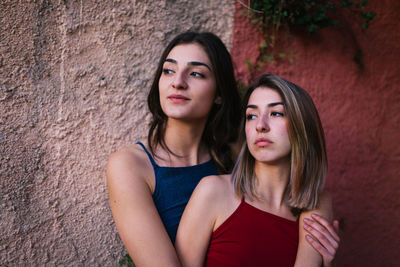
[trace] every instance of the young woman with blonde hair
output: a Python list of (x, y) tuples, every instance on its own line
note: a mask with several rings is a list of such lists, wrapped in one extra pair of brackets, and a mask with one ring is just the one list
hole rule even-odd
[(192, 196), (182, 217), (177, 236), (176, 248), (183, 266), (320, 266), (323, 260), (325, 266), (329, 266), (338, 245), (339, 239), (331, 225), (324, 223), (325, 230), (331, 233), (311, 244), (315, 246), (325, 244), (328, 249), (321, 252), (323, 259), (310, 245), (298, 246), (305, 238), (312, 238), (298, 231), (303, 227), (303, 217), (312, 210), (332, 219), (331, 201), (329, 195), (323, 191), (327, 164), (323, 129), (316, 109), (310, 96), (298, 86), (274, 75), (267, 74), (262, 76), (259, 80), (247, 93), (243, 101), (245, 118), (242, 127), (243, 144), (232, 174), (206, 177), (199, 183)]

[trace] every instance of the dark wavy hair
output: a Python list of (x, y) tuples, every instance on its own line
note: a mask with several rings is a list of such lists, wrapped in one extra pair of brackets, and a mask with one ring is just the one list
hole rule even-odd
[(221, 104), (214, 104), (211, 110), (202, 135), (202, 141), (209, 149), (211, 155), (217, 164), (218, 168), (221, 173), (226, 173), (230, 172), (233, 166), (233, 162), (231, 150), (229, 144), (236, 141), (238, 133), (238, 128), (240, 121), (240, 99), (235, 79), (231, 57), (227, 49), (221, 40), (217, 36), (212, 33), (206, 32), (185, 32), (175, 37), (167, 46), (161, 56), (148, 97), (148, 107), (153, 116), (148, 135), (148, 142), (151, 153), (155, 156), (155, 148), (159, 145), (164, 149), (173, 154), (164, 141), (167, 117), (161, 108), (159, 94), (159, 80), (162, 73), (163, 65), (166, 58), (172, 49), (178, 45), (195, 43), (201, 45), (207, 54), (211, 62), (213, 71), (216, 81), (216, 97), (220, 97), (222, 101)]

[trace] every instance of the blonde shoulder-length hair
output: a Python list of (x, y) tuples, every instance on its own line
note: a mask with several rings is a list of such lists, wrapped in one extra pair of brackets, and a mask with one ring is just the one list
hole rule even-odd
[[(258, 82), (248, 90), (243, 100), (242, 111), (244, 115), (250, 96), (254, 90), (260, 87), (266, 87), (277, 91), (280, 95), (283, 101), (286, 115), (288, 119), (288, 132), (291, 145), (291, 152), (290, 177), (284, 195), (284, 199), (287, 205), (292, 208), (293, 213), (297, 214), (303, 210), (308, 210), (316, 208), (318, 203), (318, 197), (324, 185), (327, 167), (327, 162), (324, 133), (318, 113), (312, 99), (306, 91), (298, 86), (282, 78), (269, 74), (265, 74), (259, 78)], [(232, 176), (235, 192), (240, 197), (258, 198), (255, 190), (256, 182), (254, 167), (255, 160), (249, 151), (247, 146), (244, 128), (245, 128), (245, 116), (243, 115), (240, 138), (243, 143), (237, 160), (232, 173)]]

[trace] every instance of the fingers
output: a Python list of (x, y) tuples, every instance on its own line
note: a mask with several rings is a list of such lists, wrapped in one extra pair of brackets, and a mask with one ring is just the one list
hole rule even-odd
[(314, 249), (320, 253), (323, 258), (324, 264), (324, 266), (329, 263), (333, 261), (335, 254), (331, 254), (328, 250), (312, 237), (310, 235), (306, 235), (306, 239)]
[(337, 250), (339, 246), (339, 240), (332, 236), (330, 231), (323, 225), (316, 221), (311, 220), (305, 217), (304, 222), (304, 229), (312, 235), (329, 253), (330, 254), (335, 255)]
[(330, 266), (336, 254), (337, 250), (339, 246), (340, 239), (338, 235), (339, 229), (339, 222), (336, 220), (331, 224), (324, 218), (316, 214), (312, 214), (312, 219), (304, 218), (304, 228), (309, 234), (306, 235), (306, 239), (314, 249), (320, 253), (323, 258), (324, 266)]
[(338, 235), (339, 229), (339, 223), (336, 219), (334, 222), (334, 226), (332, 228), (332, 226), (326, 219), (321, 216), (320, 216), (317, 214), (314, 213), (311, 215), (314, 220), (315, 220), (329, 231), (330, 235), (334, 238), (337, 243), (338, 241), (339, 243), (340, 239)]
[(333, 223), (334, 229), (335, 227), (335, 232), (338, 233), (339, 233), (339, 228), (340, 230), (339, 225), (339, 221), (338, 220), (334, 220)]

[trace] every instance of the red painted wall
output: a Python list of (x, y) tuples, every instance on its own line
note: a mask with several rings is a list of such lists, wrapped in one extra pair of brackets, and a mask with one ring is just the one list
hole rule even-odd
[[(349, 14), (344, 14), (344, 20), (341, 27), (324, 29), (318, 34), (314, 36), (292, 31), (290, 45), (287, 41), (280, 42), (277, 46), (285, 51), (294, 50), (295, 56), (293, 64), (283, 60), (265, 64), (261, 72), (269, 72), (285, 78), (305, 88), (313, 98), (319, 111), (325, 130), (329, 162), (329, 171), (327, 181), (327, 189), (333, 194), (335, 217), (341, 220), (341, 246), (337, 256), (338, 266), (399, 266), (400, 258), (400, 135), (400, 0), (370, 0), (367, 7), (378, 14), (367, 30), (363, 31), (358, 20)], [(261, 40), (261, 35), (242, 13), (243, 6), (236, 4), (232, 54), (236, 67), (236, 74), (241, 81), (246, 82), (249, 77), (246, 60), (257, 57), (257, 46)], [(363, 69), (353, 60), (358, 46), (362, 49)]]

